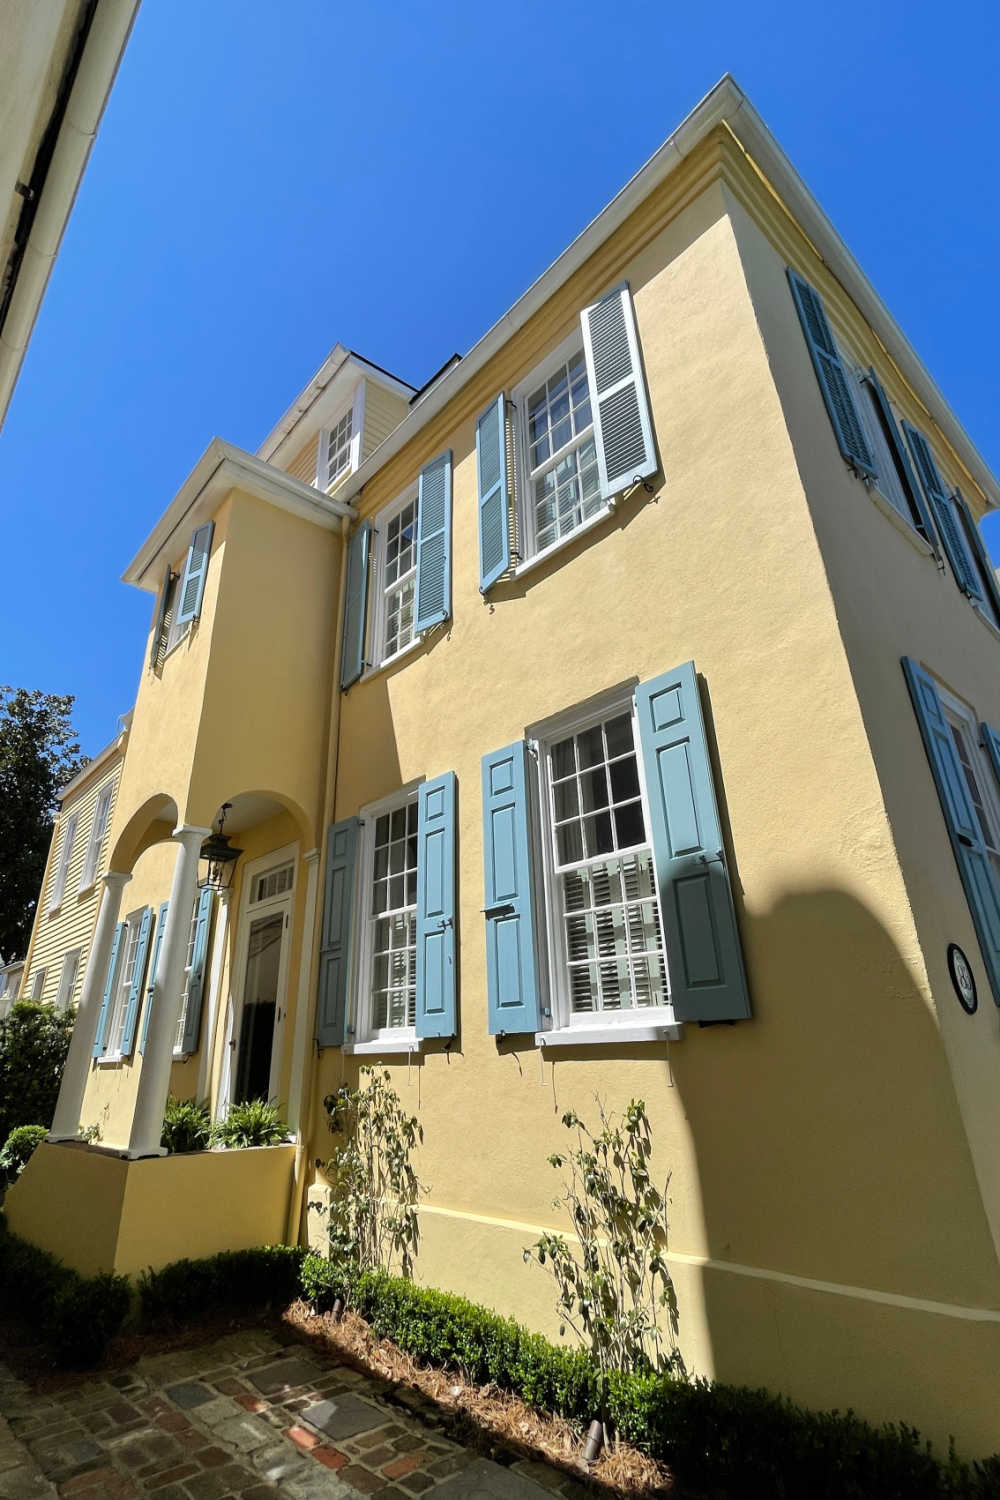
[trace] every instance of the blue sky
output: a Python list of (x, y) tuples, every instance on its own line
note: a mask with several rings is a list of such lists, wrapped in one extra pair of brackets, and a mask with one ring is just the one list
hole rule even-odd
[[(845, 0), (835, 9), (786, 3), (667, 5), (661, 0), (511, 0), (505, 5), (316, 0), (144, 0), (58, 260), (0, 442), (0, 490), (7, 564), (0, 596), (0, 682), (75, 694), (82, 747), (92, 753), (108, 740), (135, 697), (153, 599), (118, 582), (137, 547), (214, 434), (253, 450), (338, 340), (418, 385), (454, 351), (464, 352), (591, 219), (724, 71), (731, 71), (756, 105), (899, 321), (991, 466), (1000, 471), (1000, 302), (995, 291), (1000, 255), (995, 109), (1000, 23), (995, 0), (956, 0), (944, 10), (926, 0)], [(985, 527), (992, 552), (1000, 558), (1000, 516)]]

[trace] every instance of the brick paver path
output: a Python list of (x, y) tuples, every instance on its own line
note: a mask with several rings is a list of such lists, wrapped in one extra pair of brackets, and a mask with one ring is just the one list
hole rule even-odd
[(242, 1332), (197, 1348), (144, 1358), (124, 1372), (98, 1374), (52, 1394), (36, 1395), (0, 1365), (0, 1497), (4, 1500), (53, 1500), (57, 1496), (115, 1500), (148, 1495), (151, 1500), (261, 1500), (278, 1495), (293, 1500), (353, 1500), (378, 1493), (379, 1500), (498, 1500), (580, 1500), (584, 1488), (557, 1470), (524, 1460), (507, 1466), (485, 1459), (443, 1435), (431, 1404), (418, 1393), (391, 1387), (303, 1346), (285, 1346), (265, 1331)]

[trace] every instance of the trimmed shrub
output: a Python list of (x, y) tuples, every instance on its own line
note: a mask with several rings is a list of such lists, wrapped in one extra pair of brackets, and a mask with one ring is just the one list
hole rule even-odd
[(287, 1125), (281, 1119), (276, 1105), (257, 1099), (231, 1105), (226, 1117), (212, 1129), (212, 1143), (228, 1149), (240, 1149), (276, 1145), (284, 1142), (288, 1135)]
[(22, 1125), (11, 1131), (0, 1153), (0, 1187), (6, 1187), (13, 1183), (20, 1175), (37, 1146), (46, 1138), (48, 1128), (38, 1125)]
[(194, 1100), (180, 1100), (171, 1095), (167, 1100), (162, 1127), (161, 1144), (171, 1154), (199, 1151), (208, 1148), (212, 1133), (211, 1118), (207, 1102), (198, 1103)]
[(182, 1259), (158, 1270), (147, 1270), (138, 1278), (139, 1324), (142, 1331), (167, 1331), (220, 1314), (240, 1315), (271, 1307), (283, 1309), (300, 1295), (300, 1271), (305, 1252), (299, 1247), (279, 1245), (255, 1249), (223, 1252), (201, 1260)]
[(15, 1002), (7, 1016), (0, 1021), (0, 1141), (5, 1141), (15, 1127), (34, 1124), (50, 1126), (57, 1101), (60, 1082), (75, 1018), (75, 1011), (56, 1011), (54, 1006), (24, 1000)]
[(0, 1312), (20, 1322), (37, 1336), (50, 1361), (60, 1367), (86, 1368), (98, 1362), (110, 1341), (120, 1330), (129, 1312), (131, 1296), (128, 1278), (107, 1273), (87, 1279), (37, 1247), (10, 1233), (0, 1220)]

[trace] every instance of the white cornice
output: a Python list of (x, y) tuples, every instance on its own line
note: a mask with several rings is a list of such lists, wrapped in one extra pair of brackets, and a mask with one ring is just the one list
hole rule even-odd
[(106, 769), (114, 759), (124, 757), (128, 739), (128, 728), (126, 727), (108, 744), (86, 763), (76, 775), (56, 794), (62, 812), (67, 801), (74, 796), (101, 771)]
[(162, 562), (176, 560), (187, 546), (191, 530), (211, 517), (228, 492), (235, 488), (328, 530), (339, 529), (342, 518), (354, 516), (354, 509), (338, 497), (334, 499), (255, 456), (215, 437), (124, 573), (123, 581), (153, 593), (159, 587)]
[(338, 490), (340, 499), (355, 500), (366, 483), (438, 414), (539, 309), (718, 125), (725, 123), (783, 201), (884, 344), (888, 352), (993, 506), (1000, 506), (1000, 486), (910, 344), (832, 224), (734, 79), (726, 74), (618, 194), (471, 350), (418, 400), (400, 424)]
[(415, 394), (415, 388), (407, 384), (338, 343), (311, 380), (279, 420), (257, 451), (257, 456), (271, 462), (285, 462), (291, 455), (288, 450), (297, 447), (320, 426), (341, 399), (347, 400), (350, 385), (356, 385), (358, 378), (364, 378), (408, 400)]

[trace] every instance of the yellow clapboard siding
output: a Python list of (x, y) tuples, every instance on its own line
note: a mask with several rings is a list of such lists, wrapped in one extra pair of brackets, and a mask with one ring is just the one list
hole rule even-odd
[(377, 446), (382, 443), (401, 421), (408, 411), (408, 402), (402, 397), (369, 380), (365, 393), (365, 409), (362, 459), (367, 459)]
[(316, 476), (317, 435), (313, 434), (286, 466), (285, 471), (293, 477), (309, 484), (314, 484)]

